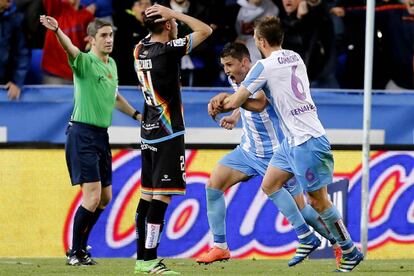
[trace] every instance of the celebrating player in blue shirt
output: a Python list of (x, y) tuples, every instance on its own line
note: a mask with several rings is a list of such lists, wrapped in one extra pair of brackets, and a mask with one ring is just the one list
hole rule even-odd
[[(227, 129), (232, 129), (241, 116), (243, 129), (242, 141), (238, 147), (223, 158), (212, 173), (206, 189), (207, 205), (207, 211), (210, 227), (214, 236), (214, 247), (205, 254), (199, 257), (196, 261), (200, 263), (210, 263), (230, 258), (230, 252), (226, 243), (225, 222), (225, 216), (226, 210), (224, 196), (224, 191), (236, 184), (257, 175), (264, 176), (269, 163), (275, 151), (284, 137), (279, 125), (279, 121), (273, 107), (267, 104), (267, 99), (262, 91), (249, 98), (242, 108), (237, 109), (229, 116), (221, 118), (220, 125)], [(248, 49), (241, 43), (228, 43), (223, 49), (220, 56), (225, 72), (229, 77), (229, 81), (235, 91), (246, 76), (251, 66)], [(293, 180), (283, 186), (294, 198), (305, 221), (334, 245), (336, 255), (341, 258), (341, 251), (334, 239), (329, 233), (319, 218), (319, 214), (309, 205), (305, 203), (302, 187)], [(228, 97), (228, 93), (223, 93), (216, 96), (218, 99)], [(295, 259), (295, 264), (304, 259), (309, 254), (304, 254), (301, 259)], [(294, 204), (293, 200), (289, 201)]]
[(314, 249), (317, 243), (309, 232), (309, 228), (301, 220), (290, 202), (289, 196), (283, 186), (293, 175), (307, 193), (313, 208), (317, 211), (327, 227), (341, 247), (343, 256), (338, 272), (348, 272), (355, 268), (363, 259), (363, 255), (355, 246), (338, 211), (332, 204), (328, 197), (326, 185), (332, 183), (333, 169), (333, 158), (328, 140), (324, 129), (317, 115), (316, 108), (310, 94), (309, 83), (304, 62), (298, 54), (292, 51), (282, 49), (283, 33), (279, 20), (275, 17), (266, 17), (257, 22), (254, 34), (255, 42), (264, 59), (257, 62), (250, 71), (236, 92), (223, 100), (211, 102), (210, 115), (214, 116), (218, 113), (239, 108), (252, 95), (263, 90), (278, 116), (281, 128), (285, 137), (281, 144), (277, 149), (270, 162), (262, 183), (262, 189), (287, 218), (293, 226), (298, 235), (300, 244), (296, 254), (289, 264), (295, 264), (296, 260), (301, 260), (303, 255)]

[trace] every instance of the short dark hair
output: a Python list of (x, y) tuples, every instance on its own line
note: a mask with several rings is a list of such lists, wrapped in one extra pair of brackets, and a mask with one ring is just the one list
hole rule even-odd
[(220, 58), (224, 58), (229, 56), (236, 59), (240, 61), (245, 57), (247, 57), (250, 61), (250, 54), (247, 48), (244, 44), (236, 42), (230, 42), (226, 44), (225, 44), (220, 54)]
[(159, 15), (158, 15), (147, 17), (144, 11), (143, 16), (144, 24), (148, 31), (155, 34), (160, 34), (164, 30), (164, 26), (167, 21), (155, 22), (157, 19), (161, 19), (162, 17)]
[(95, 20), (88, 24), (87, 30), (87, 34), (92, 37), (95, 37), (96, 33), (97, 35), (98, 30), (106, 26), (109, 26), (113, 28), (113, 26), (110, 22), (100, 19), (95, 19)]
[(260, 19), (255, 22), (255, 26), (256, 36), (259, 37), (266, 39), (270, 46), (281, 46), (283, 41), (284, 33), (280, 21), (277, 17), (273, 16), (267, 16)]

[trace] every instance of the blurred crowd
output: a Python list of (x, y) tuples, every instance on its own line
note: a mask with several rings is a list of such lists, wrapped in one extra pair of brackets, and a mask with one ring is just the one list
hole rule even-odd
[[(227, 86), (227, 79), (220, 65), (219, 54), (225, 43), (232, 41), (244, 42), (251, 53), (253, 63), (262, 57), (254, 45), (253, 28), (255, 20), (267, 15), (275, 15), (279, 17), (285, 30), (283, 48), (294, 50), (301, 55), (307, 67), (312, 88), (333, 88), (362, 89), (364, 81), (364, 61), (366, 0), (166, 0), (157, 2), (197, 18), (209, 24), (214, 31), (212, 36), (188, 56), (183, 57), (181, 64), (183, 86)], [(80, 49), (88, 50), (88, 40), (85, 27), (96, 17), (111, 21), (116, 29), (113, 56), (118, 66), (120, 85), (137, 85), (138, 81), (134, 71), (132, 53), (133, 47), (148, 33), (143, 25), (142, 12), (152, 4), (152, 0), (118, 0), (0, 0), (0, 84), (5, 85), (10, 99), (19, 99), (21, 89), (24, 84), (72, 84), (72, 75), (64, 51), (59, 45), (53, 32), (47, 32), (39, 25), (39, 15), (46, 14), (55, 17), (59, 22), (60, 27)], [(374, 45), (373, 88), (394, 90), (407, 89), (414, 89), (414, 0), (376, 0)], [(191, 30), (179, 22), (179, 36), (185, 35)]]

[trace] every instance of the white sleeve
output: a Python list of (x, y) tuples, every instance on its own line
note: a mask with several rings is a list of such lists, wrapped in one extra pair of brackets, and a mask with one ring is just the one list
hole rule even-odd
[(264, 67), (263, 65), (259, 60), (250, 70), (247, 75), (245, 79), (241, 84), (243, 86), (252, 94), (253, 94), (259, 91), (266, 85), (267, 81), (264, 75)]

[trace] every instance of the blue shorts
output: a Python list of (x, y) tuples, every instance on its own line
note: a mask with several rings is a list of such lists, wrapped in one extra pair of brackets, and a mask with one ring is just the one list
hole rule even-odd
[(325, 135), (317, 138), (312, 138), (300, 145), (291, 147), (285, 138), (282, 143), (273, 156), (270, 162), (271, 166), (279, 168), (290, 173), (294, 174), (297, 180), (305, 191), (310, 192), (317, 190), (332, 183), (334, 162), (329, 143)]
[(102, 186), (105, 187), (112, 184), (112, 158), (107, 130), (106, 128), (102, 128), (87, 124), (76, 122), (71, 122), (66, 131), (67, 137), (65, 147), (66, 161), (72, 184), (75, 185), (91, 182), (95, 182), (100, 181)]
[(258, 175), (264, 176), (266, 172), (271, 157), (266, 157), (260, 158), (244, 150), (238, 145), (235, 149), (223, 157), (219, 162), (222, 165), (233, 169), (241, 172), (250, 177)]
[[(269, 163), (272, 157), (258, 157), (244, 150), (238, 145), (235, 149), (223, 157), (219, 162), (222, 165), (241, 172), (246, 175), (250, 177), (259, 175), (263, 177), (265, 174)], [(295, 178), (293, 176), (284, 186), (289, 192), (293, 197), (303, 192), (301, 186), (296, 184)]]

